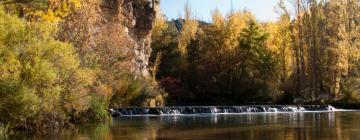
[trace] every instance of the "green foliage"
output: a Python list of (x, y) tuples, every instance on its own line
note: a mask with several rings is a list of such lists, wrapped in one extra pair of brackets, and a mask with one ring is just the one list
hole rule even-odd
[(92, 95), (92, 96), (89, 109), (84, 115), (87, 115), (83, 117), (91, 120), (92, 121), (104, 121), (108, 119), (109, 115), (108, 111), (109, 105), (109, 100), (101, 96), (96, 95)]
[[(177, 104), (187, 103), (194, 104), (238, 104), (275, 101), (282, 103), (327, 103), (342, 98), (351, 102), (356, 102), (357, 98), (356, 85), (352, 79), (357, 78), (359, 73), (359, 26), (358, 17), (360, 12), (358, 2), (354, 0), (344, 1), (327, 1), (315, 0), (311, 1), (296, 1), (293, 9), (297, 12), (296, 18), (292, 19), (282, 0), (279, 4), (279, 8), (283, 11), (278, 21), (258, 24), (250, 12), (246, 11), (234, 11), (224, 18), (217, 9), (213, 13), (212, 23), (203, 23), (191, 18), (189, 6), (185, 8), (186, 18), (175, 21), (176, 31), (173, 26), (174, 21), (169, 22), (160, 30), (154, 30), (153, 43), (153, 50), (151, 62), (155, 67), (159, 56), (161, 61), (155, 76), (169, 93), (170, 102)], [(186, 24), (190, 25), (193, 21), (199, 24), (198, 28), (183, 28)], [(177, 49), (175, 44), (180, 44)]]
[(346, 103), (353, 104), (359, 104), (360, 102), (360, 79), (358, 78), (351, 78), (346, 81), (343, 87), (343, 95), (344, 93), (342, 100), (346, 102)]
[(122, 80), (117, 86), (114, 91), (115, 92), (111, 99), (110, 106), (113, 107), (137, 106), (148, 106), (147, 103), (147, 99), (153, 99), (158, 95), (165, 95), (165, 92), (158, 86), (157, 82), (150, 78), (141, 77), (136, 79), (132, 76), (128, 76), (128, 77)]
[[(234, 74), (232, 77), (239, 80), (235, 85), (241, 85), (240, 87), (245, 88), (243, 89), (249, 88), (248, 90), (252, 91), (251, 95), (247, 96), (252, 100), (256, 100), (257, 97), (261, 101), (271, 101), (271, 96), (276, 93), (277, 86), (276, 85), (278, 78), (277, 67), (278, 69), (277, 63), (278, 64), (277, 60), (269, 49), (266, 45), (265, 42), (268, 36), (255, 21), (250, 20), (247, 26), (243, 30), (240, 37), (239, 42), (239, 47), (235, 56), (241, 60), (234, 59), (235, 64), (232, 70)], [(250, 97), (254, 95), (256, 97)], [(271, 73), (267, 72), (271, 71)]]
[[(109, 115), (108, 110), (110, 102), (124, 106), (135, 105), (145, 105), (149, 98), (155, 98), (162, 91), (154, 80), (131, 75), (132, 62), (130, 58), (134, 55), (126, 46), (118, 44), (136, 45), (126, 32), (123, 25), (116, 23), (116, 25), (106, 25), (99, 34), (94, 35), (92, 31), (106, 17), (100, 17), (97, 9), (102, 1), (82, 1), (83, 7), (74, 13), (70, 13), (79, 6), (79, 0), (51, 1), (24, 1), (0, 0), (1, 7), (0, 12), (0, 116), (0, 122), (8, 124), (15, 128), (26, 129), (54, 128), (71, 122), (96, 121), (107, 119)], [(123, 20), (120, 15), (118, 20)], [(59, 26), (58, 21), (63, 21)], [(70, 42), (74, 45), (64, 42)]]
[(152, 68), (156, 65), (156, 60), (159, 55), (160, 63), (158, 66), (158, 69), (156, 73), (153, 73), (154, 76), (158, 78), (162, 75), (179, 75), (180, 69), (179, 67), (180, 63), (180, 52), (178, 49), (178, 38), (179, 33), (176, 28), (175, 25), (174, 20), (171, 24), (167, 23), (169, 25), (159, 30), (154, 30), (155, 37), (154, 35), (152, 38), (152, 43), (151, 45), (152, 49), (151, 56), (149, 59), (149, 63)]
[(26, 17), (27, 19), (34, 20), (43, 20), (52, 22), (56, 22), (61, 20), (67, 16), (70, 13), (76, 9), (80, 7), (81, 0), (28, 0), (0, 0), (0, 5), (5, 5), (7, 10), (8, 11), (21, 17)]
[[(162, 31), (156, 30), (153, 40), (153, 54), (161, 54), (159, 69), (156, 75), (157, 79), (161, 81), (161, 84), (169, 94), (169, 103), (179, 104), (189, 102), (193, 104), (206, 104), (210, 105), (217, 104), (239, 104), (251, 101), (257, 101), (262, 102), (271, 101), (278, 91), (278, 76), (277, 72), (278, 64), (278, 60), (274, 57), (272, 52), (267, 45), (266, 42), (268, 36), (262, 28), (252, 17), (248, 12), (237, 12), (224, 19), (221, 15), (214, 12), (214, 24), (205, 24), (200, 22), (199, 27), (191, 40), (187, 42), (183, 48), (175, 47), (181, 40), (176, 40), (177, 36), (183, 36), (186, 30), (181, 30), (181, 34), (174, 31), (175, 25), (181, 20), (169, 22)], [(151, 62), (155, 63), (155, 57), (152, 57)], [(268, 71), (275, 71), (269, 75)], [(184, 61), (187, 65), (182, 65)], [(184, 23), (186, 24), (186, 18)]]
[(11, 126), (0, 123), (0, 140), (7, 139), (8, 136), (10, 131), (10, 127)]
[(116, 87), (115, 92), (111, 100), (111, 106), (118, 107), (125, 106), (129, 106), (131, 101), (139, 96), (140, 96), (142, 88), (141, 85), (141, 81), (139, 80), (137, 80), (132, 77), (128, 77), (119, 82), (119, 84), (117, 84), (117, 89)]
[[(167, 94), (159, 85), (157, 81), (154, 80), (156, 79), (144, 77), (142, 79), (138, 79), (141, 81), (141, 87), (140, 96), (130, 101), (132, 105), (141, 106), (149, 106), (154, 107), (159, 105), (161, 106), (165, 104), (164, 98), (168, 95)], [(157, 102), (161, 103), (157, 105), (156, 101)], [(150, 101), (152, 100), (155, 101), (155, 102)]]
[(69, 44), (58, 41), (54, 39), (53, 34), (56, 30), (50, 23), (33, 22), (31, 23), (21, 20), (14, 16), (7, 15), (1, 9), (0, 14), (0, 33), (0, 61), (1, 65), (0, 70), (0, 121), (17, 125), (34, 120), (34, 123), (39, 122), (46, 121), (50, 119), (62, 121), (66, 118), (62, 112), (70, 110), (81, 111), (86, 109), (87, 101), (74, 102), (67, 97), (72, 96), (82, 96), (77, 98), (83, 100), (88, 96), (86, 90), (92, 83), (91, 73), (87, 70), (80, 68), (80, 64), (73, 47)]

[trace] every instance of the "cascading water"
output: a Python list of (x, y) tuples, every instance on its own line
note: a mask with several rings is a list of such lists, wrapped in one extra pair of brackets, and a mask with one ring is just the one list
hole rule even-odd
[(331, 112), (336, 110), (335, 108), (329, 105), (316, 105), (292, 106), (270, 105), (265, 106), (261, 105), (255, 105), (253, 106), (190, 106), (168, 107), (144, 108), (121, 108), (109, 109), (113, 116), (131, 116), (138, 115), (136, 116), (157, 115), (181, 115), (204, 114), (234, 114), (255, 113), (270, 113), (293, 112)]

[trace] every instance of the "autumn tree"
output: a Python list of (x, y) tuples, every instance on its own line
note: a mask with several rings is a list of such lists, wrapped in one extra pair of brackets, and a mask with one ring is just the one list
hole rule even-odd
[(70, 13), (81, 6), (81, 0), (0, 0), (0, 5), (5, 5), (7, 10), (8, 11), (15, 14), (19, 15), (19, 17), (24, 17), (28, 19), (34, 20), (38, 20), (39, 19), (53, 22), (55, 21), (59, 21), (65, 17)]
[(89, 109), (91, 99), (89, 93), (90, 87), (93, 83), (94, 77), (91, 70), (82, 68), (81, 69), (79, 60), (72, 45), (54, 39), (56, 29), (45, 23), (30, 23), (13, 16), (7, 14), (2, 10), (0, 10), (0, 62), (2, 65), (0, 69), (0, 88), (2, 89), (0, 93), (0, 113), (0, 121), (10, 124), (14, 127), (32, 128), (49, 127), (54, 123), (62, 124), (69, 121), (68, 117), (72, 118)]

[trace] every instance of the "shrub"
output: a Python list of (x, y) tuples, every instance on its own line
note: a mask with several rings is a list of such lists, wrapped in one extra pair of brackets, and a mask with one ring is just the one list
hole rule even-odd
[(83, 117), (86, 118), (90, 120), (91, 121), (104, 121), (109, 118), (108, 108), (109, 106), (109, 100), (105, 98), (94, 94), (95, 95), (92, 95), (90, 106), (88, 110), (84, 115), (87, 115)]
[(141, 95), (140, 94), (142, 89), (141, 81), (137, 80), (132, 77), (129, 76), (119, 81), (117, 81), (116, 85), (114, 88), (114, 94), (111, 100), (111, 107), (117, 107), (130, 106), (130, 102), (135, 98), (136, 98)]
[(5, 139), (7, 139), (9, 132), (9, 127), (10, 129), (9, 125), (7, 125), (0, 123), (0, 140)]
[(345, 83), (343, 87), (343, 96), (342, 100), (345, 102), (352, 104), (359, 104), (360, 102), (360, 79), (358, 78), (349, 78)]
[(164, 105), (164, 99), (166, 95), (167, 97), (166, 93), (159, 85), (154, 79), (150, 78), (142, 77), (144, 78), (140, 79), (142, 82), (141, 86), (141, 90), (138, 96), (137, 97), (130, 100), (130, 105), (139, 106), (145, 106), (154, 107), (160, 105)]
[(71, 44), (58, 41), (54, 39), (54, 33), (56, 33), (56, 26), (46, 22), (27, 22), (16, 17), (6, 14), (0, 8), (0, 115), (0, 121), (10, 124), (27, 128), (25, 125), (33, 126), (37, 127), (58, 126), (58, 121), (66, 121), (67, 118), (64, 112), (70, 112), (67, 110), (76, 110), (72, 112), (87, 110), (89, 102), (85, 102), (89, 97), (87, 89), (92, 85), (93, 77), (91, 71), (80, 68), (80, 62)]
[(135, 106), (148, 106), (147, 100), (156, 98), (160, 95), (161, 96), (165, 95), (165, 94), (164, 90), (162, 90), (155, 80), (154, 80), (150, 78), (140, 77), (136, 79), (132, 76), (128, 76), (128, 77), (119, 82), (118, 87), (114, 90), (114, 94), (111, 100), (110, 107), (114, 107)]

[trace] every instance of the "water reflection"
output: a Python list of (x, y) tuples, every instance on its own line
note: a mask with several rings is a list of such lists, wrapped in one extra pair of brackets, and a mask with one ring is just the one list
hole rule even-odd
[[(74, 131), (66, 130), (50, 133), (46, 136), (31, 137), (30, 139), (47, 139), (70, 140), (91, 140), (95, 139), (110, 140), (174, 140), (187, 139), (206, 140), (211, 139), (215, 140), (222, 139), (253, 139), (280, 140), (327, 139), (347, 140), (350, 139), (360, 139), (360, 112), (331, 112), (329, 113), (304, 113), (270, 114), (257, 114), (235, 115), (214, 115), (182, 116), (161, 116), (156, 117), (152, 116), (142, 117), (122, 117), (114, 118), (111, 122), (96, 124), (90, 124), (79, 127)], [(27, 137), (19, 135), (12, 139), (28, 139)]]

